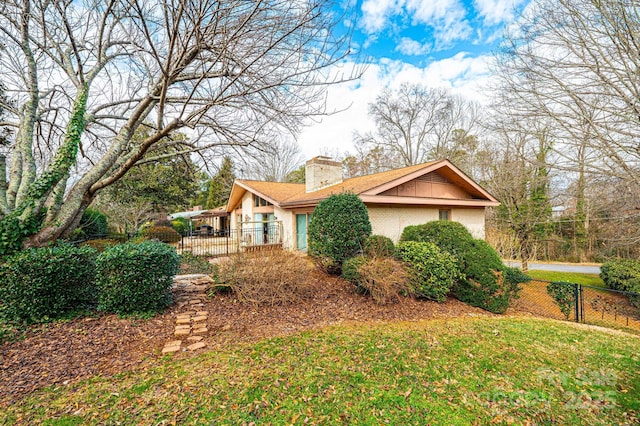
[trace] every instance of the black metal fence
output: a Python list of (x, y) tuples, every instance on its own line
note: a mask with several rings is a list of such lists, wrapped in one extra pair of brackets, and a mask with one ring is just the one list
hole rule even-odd
[(517, 312), (524, 312), (539, 316), (568, 320), (588, 324), (620, 329), (640, 334), (640, 293), (623, 292), (602, 287), (598, 287), (572, 283), (555, 283), (537, 280), (523, 285), (519, 298), (513, 302), (511, 309)]
[(255, 222), (249, 227), (244, 227), (240, 229), (229, 229), (207, 232), (201, 230), (185, 235), (180, 235), (176, 233), (169, 234), (155, 233), (151, 235), (139, 234), (112, 234), (104, 236), (95, 237), (79, 243), (88, 244), (100, 249), (106, 246), (138, 239), (155, 239), (171, 245), (177, 249), (178, 253), (189, 252), (197, 256), (206, 256), (211, 257), (226, 256), (240, 252), (282, 247), (283, 243), (281, 223), (275, 222), (266, 222), (257, 226)]
[(253, 251), (267, 248), (282, 247), (283, 242), (282, 237), (282, 226), (278, 223), (265, 223), (265, 226), (257, 226), (225, 230), (223, 232), (203, 233), (196, 233), (191, 235), (183, 236), (181, 240), (177, 245), (178, 252), (186, 251), (198, 256), (225, 256), (243, 251)]

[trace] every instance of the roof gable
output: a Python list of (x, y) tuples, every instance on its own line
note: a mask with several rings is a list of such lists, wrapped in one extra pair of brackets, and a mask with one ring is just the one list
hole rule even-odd
[(379, 193), (379, 195), (387, 196), (408, 197), (435, 198), (460, 199), (471, 199), (478, 198), (472, 196), (468, 191), (450, 181), (445, 177), (436, 171), (433, 171)]
[(347, 179), (342, 182), (309, 193), (305, 192), (305, 185), (288, 183), (241, 180), (235, 180), (227, 207), (228, 211), (238, 204), (247, 190), (278, 206), (288, 208), (314, 205), (333, 194), (348, 192), (357, 193), (365, 203), (403, 204), (431, 204), (481, 206), (496, 206), (500, 203), (489, 193), (446, 159), (434, 162), (421, 164), (369, 175)]

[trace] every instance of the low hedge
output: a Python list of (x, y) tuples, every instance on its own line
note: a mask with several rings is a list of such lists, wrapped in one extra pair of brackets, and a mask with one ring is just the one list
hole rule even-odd
[(32, 323), (43, 322), (62, 317), (71, 311), (89, 307), (95, 303), (96, 292), (94, 283), (96, 251), (89, 247), (78, 247), (68, 244), (60, 244), (50, 247), (26, 249), (8, 258), (0, 267), (0, 315), (10, 322)]
[(600, 277), (602, 278), (607, 287), (615, 290), (631, 292), (640, 292), (640, 261), (632, 259), (616, 259), (604, 263), (601, 267)]
[(411, 275), (411, 286), (414, 294), (420, 297), (440, 302), (444, 302), (448, 293), (457, 281), (464, 278), (460, 270), (456, 259), (450, 254), (439, 249), (434, 243), (408, 241), (398, 243), (396, 250), (396, 257), (407, 265)]
[(111, 247), (99, 255), (96, 261), (96, 284), (99, 290), (98, 309), (119, 314), (127, 314), (157, 312), (167, 307), (172, 301), (170, 289), (173, 279), (179, 268), (179, 258), (174, 248), (162, 243), (151, 241), (146, 241), (138, 244), (128, 243)]

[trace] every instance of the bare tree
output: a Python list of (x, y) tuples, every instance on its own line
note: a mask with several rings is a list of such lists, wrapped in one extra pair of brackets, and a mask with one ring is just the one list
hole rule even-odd
[(494, 210), (499, 227), (515, 237), (523, 271), (528, 271), (528, 263), (533, 258), (537, 243), (545, 238), (548, 233), (551, 218), (550, 183), (548, 157), (552, 144), (546, 129), (540, 129), (536, 132), (530, 127), (517, 128), (511, 123), (502, 123), (501, 127), (496, 125), (495, 133), (499, 143), (495, 144), (500, 148), (494, 151), (494, 166), (493, 175), (487, 184), (492, 193), (502, 204)]
[[(640, 7), (636, 2), (588, 0), (537, 0), (531, 4), (512, 31), (507, 33), (502, 52), (497, 57), (496, 68), (500, 83), (495, 92), (511, 98), (509, 109), (502, 112), (517, 120), (535, 118), (547, 121), (556, 141), (555, 154), (558, 158), (558, 167), (578, 173), (604, 174), (640, 185), (640, 178), (636, 172), (640, 159), (639, 141), (640, 133), (640, 81), (637, 76), (640, 65), (640, 13)], [(576, 159), (575, 151), (581, 151)]]
[(294, 139), (279, 138), (268, 144), (261, 146), (259, 150), (255, 150), (245, 157), (244, 165), (241, 166), (245, 171), (244, 175), (249, 178), (274, 182), (284, 182), (290, 173), (300, 167), (304, 160), (299, 146)]
[(384, 89), (374, 102), (369, 105), (369, 114), (377, 126), (375, 133), (356, 133), (354, 138), (357, 144), (377, 146), (400, 157), (403, 165), (414, 165), (433, 159), (444, 158), (461, 149), (455, 144), (465, 138), (455, 138), (455, 133), (460, 131), (467, 135), (474, 131), (478, 123), (478, 108), (472, 103), (451, 94), (448, 90), (439, 88), (435, 89), (416, 84), (403, 83), (398, 90)]
[[(2, 105), (10, 117), (0, 125), (14, 126), (17, 135), (11, 149), (0, 156), (0, 176), (5, 182), (5, 156), (10, 163), (7, 185), (0, 185), (0, 234), (6, 243), (0, 248), (0, 255), (24, 245), (39, 245), (71, 232), (97, 193), (123, 176), (135, 164), (152, 160), (146, 155), (153, 146), (172, 146), (179, 154), (203, 153), (221, 146), (252, 146), (271, 139), (284, 130), (294, 134), (307, 116), (325, 113), (323, 100), (326, 86), (358, 75), (335, 71), (349, 51), (349, 37), (338, 37), (331, 31), (342, 18), (334, 14), (330, 0), (293, 1), (273, 0), (211, 2), (206, 0), (169, 0), (161, 1), (117, 0), (77, 1), (16, 0), (0, 4), (0, 41), (8, 51), (0, 60), (3, 77), (11, 103)], [(154, 123), (147, 139), (133, 142), (131, 137), (144, 122)], [(178, 129), (191, 129), (190, 139), (171, 140), (170, 135)]]
[(356, 138), (355, 147), (355, 153), (346, 152), (341, 160), (344, 172), (344, 176), (348, 178), (376, 173), (385, 171), (400, 167), (404, 165), (398, 154), (393, 150), (384, 147), (380, 145), (371, 145)]

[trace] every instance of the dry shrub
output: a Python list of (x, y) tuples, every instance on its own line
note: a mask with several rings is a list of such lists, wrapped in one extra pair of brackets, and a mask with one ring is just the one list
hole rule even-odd
[(359, 285), (367, 291), (377, 304), (385, 304), (399, 301), (401, 296), (411, 294), (410, 278), (403, 264), (395, 259), (382, 257), (378, 257), (369, 259), (358, 267), (358, 271), (360, 276)]
[(310, 267), (306, 259), (298, 254), (280, 249), (275, 249), (234, 255), (220, 264), (218, 278), (219, 284), (227, 286), (233, 291), (241, 302), (257, 305), (265, 305), (272, 306), (299, 302), (311, 294), (312, 287), (308, 279), (310, 272)]

